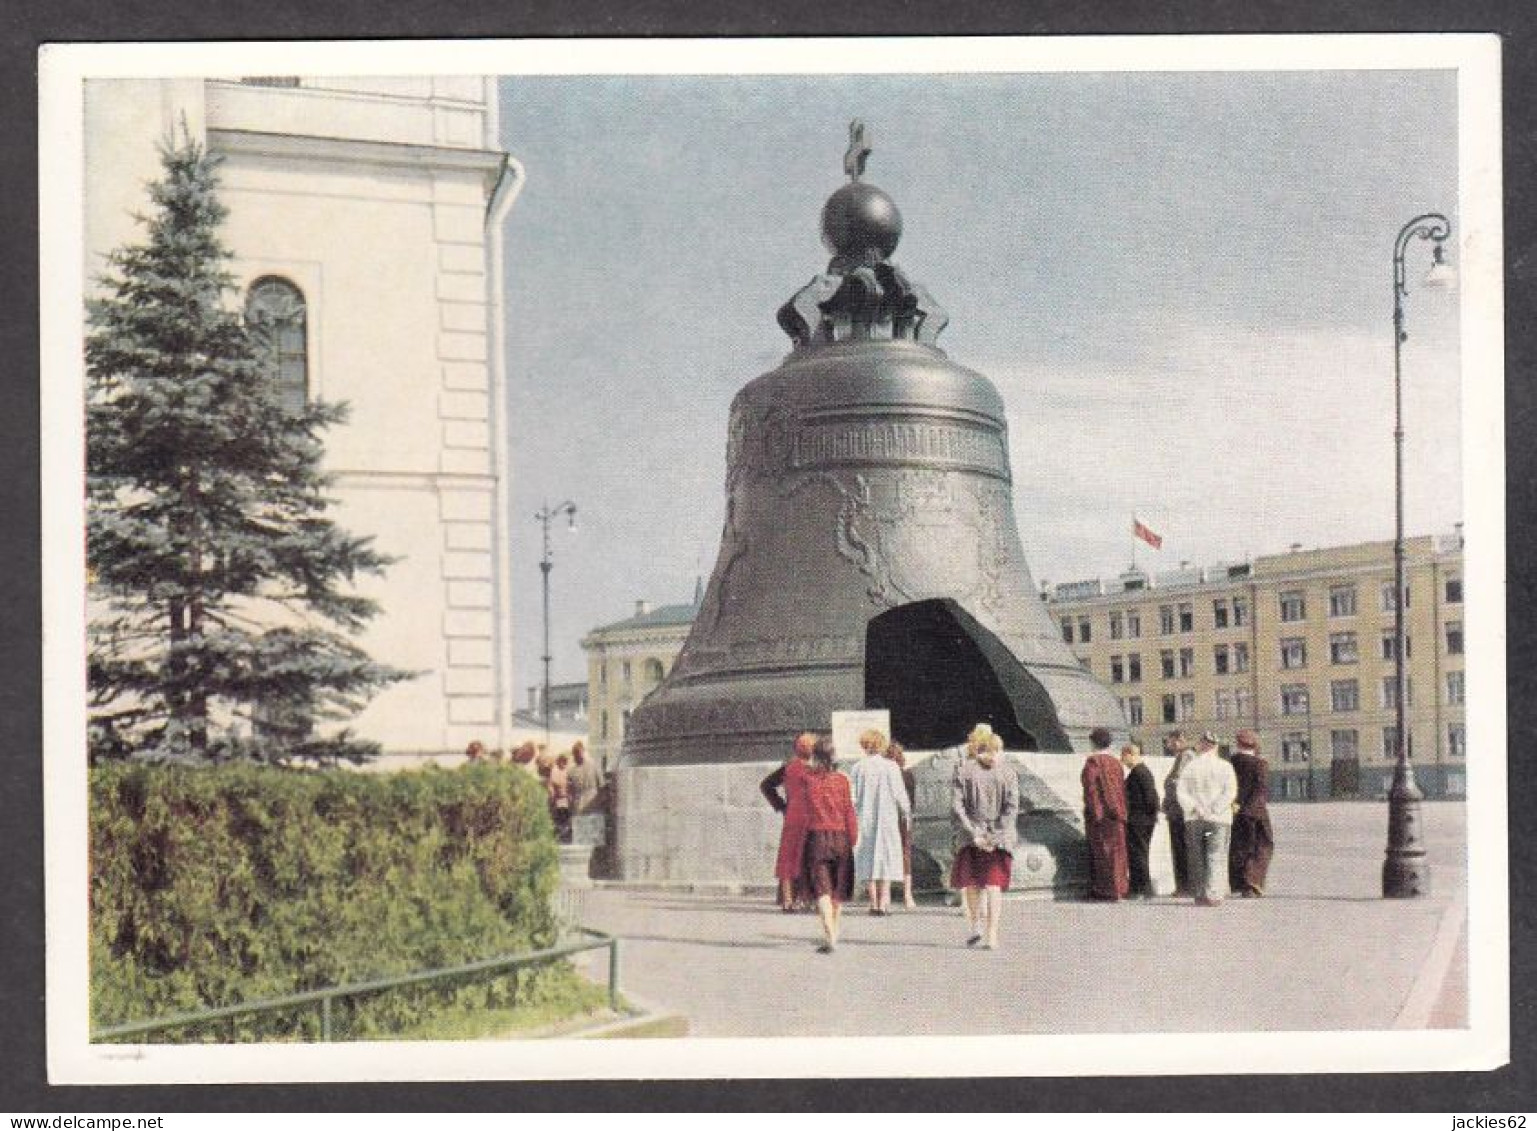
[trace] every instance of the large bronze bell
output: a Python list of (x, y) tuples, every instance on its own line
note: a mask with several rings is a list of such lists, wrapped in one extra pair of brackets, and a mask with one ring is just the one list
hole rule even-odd
[[(1119, 705), (1064, 644), (1030, 575), (1015, 522), (1004, 403), (988, 378), (952, 362), (934, 343), (947, 318), (929, 295), (888, 260), (901, 235), (901, 217), (890, 196), (860, 179), (868, 150), (857, 122), (846, 168), (851, 180), (829, 199), (821, 220), (831, 264), (779, 310), (779, 321), (795, 345), (780, 366), (750, 382), (733, 400), (729, 426), (726, 515), (718, 559), (693, 627), (674, 669), (631, 715), (622, 757), (620, 849), (659, 863), (627, 870), (637, 880), (659, 869), (673, 879), (682, 874), (665, 856), (716, 851), (710, 831), (697, 840), (661, 818), (655, 775), (632, 777), (643, 768), (779, 763), (799, 731), (826, 731), (833, 711), (882, 706), (891, 710), (893, 737), (913, 751), (958, 745), (976, 722), (989, 722), (1011, 750), (1062, 751), (1085, 747), (1093, 726), (1123, 727)], [(718, 795), (698, 816), (703, 823), (726, 821), (733, 808), (763, 808), (762, 840), (773, 837), (772, 813), (745, 790), (757, 781), (740, 774), (707, 788)], [(632, 774), (631, 799), (623, 800), (624, 773)]]

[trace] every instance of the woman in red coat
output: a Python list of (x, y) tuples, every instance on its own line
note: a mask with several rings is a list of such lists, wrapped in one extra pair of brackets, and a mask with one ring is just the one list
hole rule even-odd
[(850, 779), (833, 769), (835, 747), (830, 737), (817, 738), (809, 771), (800, 781), (806, 800), (806, 834), (803, 862), (806, 885), (814, 895), (824, 934), (824, 941), (817, 949), (822, 953), (831, 953), (836, 947), (840, 930), (842, 905), (852, 896), (855, 870), (854, 847), (859, 835), (858, 819), (854, 809)]
[(808, 732), (797, 737), (792, 758), (761, 781), (760, 789), (771, 806), (784, 817), (774, 875), (778, 882), (778, 904), (784, 912), (791, 912), (806, 902), (806, 895), (801, 884), (802, 862), (801, 858), (805, 840), (805, 794), (800, 781), (808, 771), (816, 736)]

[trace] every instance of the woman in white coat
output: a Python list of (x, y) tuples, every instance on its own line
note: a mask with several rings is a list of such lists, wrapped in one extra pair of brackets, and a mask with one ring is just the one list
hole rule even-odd
[(903, 880), (902, 826), (910, 817), (911, 807), (899, 766), (885, 756), (887, 737), (874, 729), (861, 734), (860, 743), (865, 755), (850, 770), (854, 804), (859, 823), (859, 836), (855, 851), (855, 882), (867, 885), (872, 915), (884, 915), (889, 913), (891, 882)]

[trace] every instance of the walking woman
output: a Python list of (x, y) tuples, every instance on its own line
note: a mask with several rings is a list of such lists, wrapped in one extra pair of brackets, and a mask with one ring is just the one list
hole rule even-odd
[(904, 896), (904, 906), (909, 909), (916, 909), (912, 869), (912, 837), (916, 808), (916, 783), (914, 773), (906, 767), (904, 747), (892, 741), (886, 748), (886, 757), (892, 760), (900, 771), (909, 806), (907, 818), (902, 822), (901, 830)]
[(903, 877), (902, 830), (911, 816), (911, 807), (899, 766), (885, 755), (888, 741), (883, 733), (874, 729), (863, 732), (859, 740), (865, 755), (851, 768), (850, 777), (860, 835), (855, 854), (856, 884), (867, 886), (871, 915), (889, 914), (891, 882)]
[(763, 779), (760, 790), (773, 808), (783, 815), (783, 827), (776, 860), (775, 875), (778, 885), (778, 904), (784, 912), (792, 912), (807, 900), (802, 883), (802, 854), (806, 837), (805, 796), (802, 781), (808, 770), (817, 735), (807, 732), (798, 736), (794, 744), (792, 758)]
[(831, 953), (836, 947), (840, 931), (842, 906), (851, 896), (854, 888), (854, 846), (859, 838), (859, 826), (853, 805), (851, 785), (847, 777), (833, 769), (835, 750), (832, 738), (824, 736), (816, 740), (809, 771), (800, 781), (806, 800), (806, 832), (803, 862), (806, 886), (814, 896), (824, 935), (823, 943), (817, 948), (820, 953)]
[(1010, 886), (1013, 849), (1016, 845), (1019, 791), (1016, 773), (1002, 757), (1002, 739), (979, 726), (968, 741), (968, 757), (960, 762), (953, 781), (952, 813), (956, 834), (957, 851), (951, 874), (951, 886), (961, 891), (970, 931), (966, 945), (995, 949), (998, 943), (1003, 891)]

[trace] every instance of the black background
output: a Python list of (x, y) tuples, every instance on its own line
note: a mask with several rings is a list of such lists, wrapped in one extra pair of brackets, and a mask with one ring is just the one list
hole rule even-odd
[[(0, 8), (0, 106), (4, 106), (6, 162), (0, 172), (0, 272), (5, 300), (0, 307), (0, 513), (6, 522), (0, 552), (0, 840), (6, 856), (0, 938), (0, 1111), (72, 1112), (739, 1109), (820, 1112), (923, 1109), (1160, 1110), (1374, 1110), (1496, 1113), (1537, 1109), (1533, 1067), (1533, 838), (1525, 818), (1537, 812), (1527, 748), (1534, 731), (1533, 561), (1532, 320), (1537, 254), (1533, 154), (1537, 139), (1532, 113), (1537, 4), (1509, 3), (1168, 2), (995, 3), (979, 0), (851, 4), (814, 0), (768, 5), (759, 0), (717, 0), (709, 5), (653, 0), (539, 0), (517, 3), (277, 0), (177, 0), (173, 2), (56, 0), (49, 11), (26, 14)], [(256, 1085), (52, 1088), (45, 1081), (39, 512), (36, 49), (46, 42), (488, 37), (1296, 33), (1300, 32), (1493, 31), (1503, 36), (1510, 795), (1512, 1065), (1490, 1073), (1376, 1075), (1049, 1079)], [(1252, 1065), (1243, 1036), (1233, 1036), (1233, 1069)], [(1149, 1046), (1179, 1042), (1178, 1035), (1148, 1035)]]

